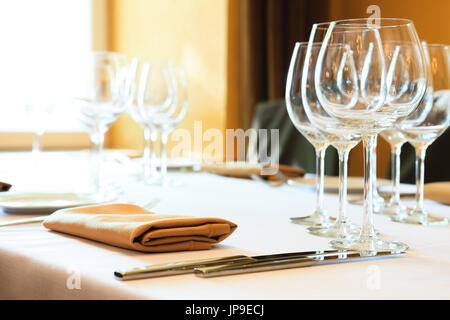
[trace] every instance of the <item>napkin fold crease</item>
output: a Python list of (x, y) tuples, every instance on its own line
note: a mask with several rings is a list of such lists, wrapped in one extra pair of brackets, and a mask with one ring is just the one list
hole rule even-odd
[(46, 228), (124, 248), (147, 252), (161, 252), (210, 249), (212, 245), (220, 242), (229, 236), (238, 227), (235, 223), (219, 218), (202, 218), (183, 216), (157, 214), (146, 210), (138, 206), (127, 204), (109, 204), (65, 209), (59, 210), (48, 217), (43, 223)]

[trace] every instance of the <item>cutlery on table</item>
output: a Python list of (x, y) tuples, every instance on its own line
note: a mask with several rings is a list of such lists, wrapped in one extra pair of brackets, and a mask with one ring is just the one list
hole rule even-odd
[(150, 266), (139, 267), (126, 270), (120, 270), (113, 272), (117, 280), (129, 280), (160, 277), (194, 273), (198, 276), (206, 278), (218, 276), (252, 272), (285, 269), (289, 268), (304, 267), (319, 263), (341, 262), (353, 260), (360, 258), (372, 258), (393, 254), (390, 252), (378, 252), (377, 255), (370, 257), (362, 257), (359, 252), (349, 251), (328, 250), (326, 251), (314, 251), (252, 256), (239, 255), (226, 257), (175, 262)]
[(376, 258), (383, 256), (392, 256), (396, 254), (402, 254), (403, 252), (394, 253), (388, 252), (379, 252), (373, 256), (362, 256), (359, 252), (351, 251), (343, 251), (339, 252), (311, 255), (300, 256), (282, 260), (265, 260), (247, 263), (232, 265), (224, 265), (196, 268), (194, 271), (195, 275), (199, 277), (206, 278), (242, 274), (267, 271), (272, 271), (286, 269), (306, 267), (317, 265), (348, 262), (358, 260), (364, 260)]

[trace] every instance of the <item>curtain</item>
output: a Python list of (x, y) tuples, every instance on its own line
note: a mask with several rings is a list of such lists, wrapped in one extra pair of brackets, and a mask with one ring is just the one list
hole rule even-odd
[(295, 42), (308, 40), (312, 24), (318, 22), (328, 21), (329, 12), (329, 0), (318, 0), (314, 1), (302, 0), (239, 0), (240, 22), (240, 44), (239, 48), (240, 66), (240, 85), (239, 124), (242, 129), (250, 127), (256, 104), (263, 101), (271, 101), (283, 98), (285, 89), (286, 77)]
[[(239, 52), (237, 56), (239, 60), (239, 91), (238, 126), (245, 129), (251, 127), (258, 129), (279, 129), (279, 145), (277, 157), (280, 163), (300, 167), (311, 173), (315, 172), (316, 163), (314, 150), (310, 143), (294, 127), (289, 118), (284, 101), (286, 78), (295, 43), (308, 41), (311, 28), (313, 23), (328, 21), (329, 0), (318, 0), (314, 1), (300, 0), (241, 0), (232, 12), (239, 11)], [(338, 175), (338, 158), (334, 149), (329, 148), (325, 160), (325, 174), (330, 175)], [(270, 139), (266, 141), (259, 141), (254, 145), (248, 147), (248, 156), (255, 158), (256, 148), (265, 148), (271, 151), (271, 143)]]

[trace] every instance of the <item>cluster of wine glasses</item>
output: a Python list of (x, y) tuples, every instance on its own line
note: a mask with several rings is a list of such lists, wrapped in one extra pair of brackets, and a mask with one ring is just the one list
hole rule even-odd
[[(149, 185), (175, 186), (180, 183), (173, 179), (167, 178), (167, 152), (166, 148), (169, 135), (175, 127), (186, 115), (188, 104), (187, 87), (186, 76), (184, 70), (181, 66), (175, 66), (171, 60), (165, 65), (151, 64), (147, 62), (140, 63), (136, 63), (133, 68), (136, 72), (136, 80), (134, 83), (135, 102), (131, 104), (129, 111), (133, 119), (143, 128), (145, 141), (143, 159), (142, 180)], [(161, 142), (159, 165), (157, 165), (156, 160), (155, 148), (158, 138)]]
[[(309, 226), (308, 233), (334, 238), (330, 242), (331, 247), (342, 250), (357, 250), (363, 255), (373, 255), (380, 251), (403, 252), (409, 248), (402, 242), (380, 239), (374, 227), (373, 212), (387, 214), (394, 221), (424, 224), (447, 223), (445, 219), (429, 216), (423, 205), (423, 183), (424, 179), (423, 164), (426, 149), (450, 124), (450, 63), (449, 48), (444, 45), (431, 45), (420, 42), (412, 21), (405, 19), (380, 18), (375, 20), (353, 19), (314, 24), (308, 42), (296, 44), (288, 73), (286, 91), (286, 102), (289, 115), (294, 125), (315, 146), (317, 162), (317, 204), (315, 212), (308, 216), (292, 219), (297, 223)], [(346, 213), (347, 199), (347, 165), (349, 153), (361, 140), (363, 144), (364, 172), (363, 222), (361, 227), (352, 223)], [(399, 191), (399, 158), (401, 146), (407, 140), (417, 149), (417, 203), (415, 209), (407, 210), (400, 200)], [(339, 206), (337, 219), (331, 218), (323, 208), (324, 159), (325, 151), (330, 144), (337, 149), (339, 157)], [(386, 138), (392, 146), (394, 181), (393, 195), (386, 204), (376, 191), (376, 146), (378, 133)]]
[[(107, 196), (114, 187), (107, 183), (102, 174), (104, 134), (123, 112), (129, 112), (138, 123), (143, 127), (146, 143), (144, 157), (143, 180), (148, 183), (163, 185), (167, 185), (169, 181), (166, 176), (167, 170), (167, 157), (165, 149), (169, 134), (184, 117), (187, 107), (186, 77), (182, 68), (170, 62), (164, 67), (154, 66), (134, 58), (129, 61), (125, 55), (113, 52), (93, 51), (80, 58), (83, 62), (76, 75), (78, 87), (74, 90), (74, 104), (80, 112), (81, 120), (87, 129), (94, 148), (92, 159), (92, 191), (100, 197)], [(154, 155), (153, 148), (149, 148), (151, 143), (155, 143), (160, 136), (162, 147), (160, 168), (158, 173), (154, 161), (150, 161)]]

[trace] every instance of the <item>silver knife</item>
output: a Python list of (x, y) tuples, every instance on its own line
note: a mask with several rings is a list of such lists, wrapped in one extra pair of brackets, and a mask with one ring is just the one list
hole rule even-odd
[(239, 265), (257, 262), (278, 261), (311, 256), (336, 253), (340, 251), (334, 250), (330, 250), (326, 251), (316, 251), (298, 252), (277, 254), (254, 256), (239, 255), (226, 257), (184, 261), (134, 268), (126, 270), (120, 270), (113, 272), (117, 280), (130, 280), (148, 278), (152, 278), (184, 274), (193, 273), (197, 269), (209, 267), (220, 266)]
[(348, 262), (355, 260), (366, 260), (389, 255), (402, 254), (403, 252), (396, 253), (386, 252), (379, 252), (373, 256), (361, 256), (360, 252), (348, 251), (343, 251), (335, 253), (327, 253), (316, 255), (312, 255), (282, 260), (275, 260), (261, 261), (232, 265), (224, 265), (196, 268), (195, 271), (195, 275), (203, 278), (207, 278), (231, 275), (243, 274), (257, 272), (269, 271), (293, 268), (306, 267), (323, 264)]

